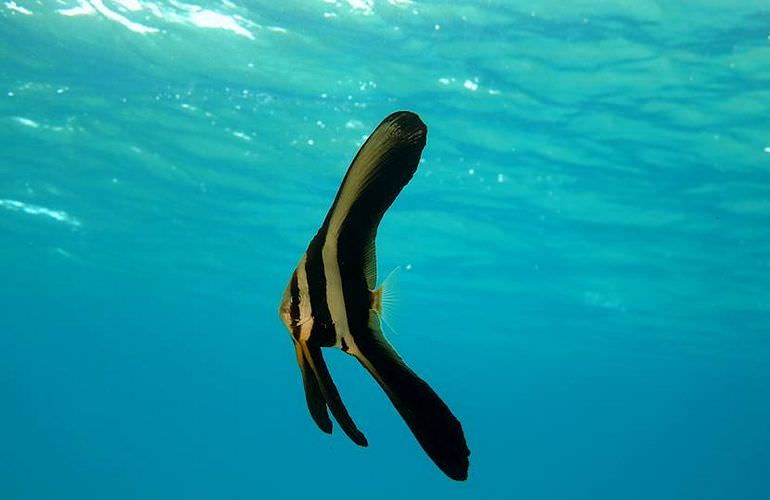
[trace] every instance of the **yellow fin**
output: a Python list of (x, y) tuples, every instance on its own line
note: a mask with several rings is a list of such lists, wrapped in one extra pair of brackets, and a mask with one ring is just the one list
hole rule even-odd
[(384, 323), (397, 335), (399, 335), (393, 325), (393, 320), (394, 314), (398, 300), (398, 278), (401, 267), (397, 265), (388, 275), (380, 286), (371, 292), (371, 308)]

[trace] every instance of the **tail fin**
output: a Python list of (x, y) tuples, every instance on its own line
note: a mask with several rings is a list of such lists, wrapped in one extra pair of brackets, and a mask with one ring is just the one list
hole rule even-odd
[(427, 454), (446, 475), (455, 480), (467, 480), (470, 452), (467, 446), (461, 424), (431, 387), (408, 367), (383, 336), (375, 312), (370, 310), (369, 329), (371, 333), (366, 342), (357, 341), (358, 352), (354, 354), (364, 367), (368, 370), (381, 386)]

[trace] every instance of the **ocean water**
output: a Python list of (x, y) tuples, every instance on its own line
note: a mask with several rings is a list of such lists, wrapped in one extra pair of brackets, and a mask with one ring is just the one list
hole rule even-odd
[[(4, 0), (0, 5), (0, 498), (5, 499), (538, 499), (770, 499), (770, 8), (766, 1), (581, 1), (236, 0)], [(449, 481), (426, 457), (379, 388), (354, 360), (335, 350), (325, 355), (344, 400), (371, 446), (359, 449), (336, 428), (330, 437), (317, 430), (307, 412), (292, 345), (275, 312), (287, 279), (321, 221), (357, 148), (384, 116), (401, 108), (418, 112), (430, 131), (421, 166), (381, 224), (378, 242), (380, 274), (401, 266), (398, 329), (387, 335), (411, 366), (435, 388), (462, 421), (472, 454), (469, 481)]]

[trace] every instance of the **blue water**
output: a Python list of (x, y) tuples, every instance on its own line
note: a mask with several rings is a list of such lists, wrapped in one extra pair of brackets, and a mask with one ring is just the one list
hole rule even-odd
[[(0, 3), (0, 499), (8, 499), (506, 499), (769, 499), (770, 485), (770, 9), (766, 1), (689, 1), (385, 1), (17, 0)], [(383, 117), (398, 109), (415, 110), (428, 125), (428, 141), (419, 170), (382, 222), (378, 243), (380, 273), (402, 266), (397, 332), (388, 335), (403, 356), (444, 398), (463, 423), (472, 453), (469, 481), (451, 482), (426, 457), (378, 387), (354, 360), (335, 350), (325, 355), (349, 410), (370, 441), (367, 450), (353, 445), (337, 428), (331, 437), (319, 432), (308, 415), (291, 342), (276, 313), (288, 277), (329, 207), (343, 173), (365, 137)]]

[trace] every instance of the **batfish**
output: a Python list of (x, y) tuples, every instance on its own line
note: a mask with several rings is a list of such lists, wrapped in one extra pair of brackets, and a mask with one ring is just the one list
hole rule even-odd
[(375, 240), (380, 221), (399, 193), (415, 173), (427, 136), (427, 127), (415, 113), (401, 110), (386, 117), (365, 142), (353, 160), (322, 224), (291, 276), (279, 308), (280, 317), (290, 333), (301, 372), (309, 413), (322, 432), (331, 433), (333, 425), (328, 411), (352, 441), (361, 446), (367, 446), (367, 440), (354, 422), (343, 403), (322, 355), (322, 348), (335, 347), (356, 358), (377, 381), (426, 453), (445, 474), (455, 480), (466, 480), (470, 454), (461, 424), (434, 390), (407, 365), (384, 336), (381, 329), (382, 288), (376, 288)]

